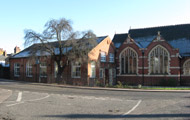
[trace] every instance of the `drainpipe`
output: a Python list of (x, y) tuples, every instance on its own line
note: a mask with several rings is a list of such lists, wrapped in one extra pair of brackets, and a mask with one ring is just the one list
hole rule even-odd
[(115, 73), (115, 79), (114, 77), (115, 81), (114, 85), (117, 84), (117, 63), (119, 59), (119, 57), (116, 62), (116, 59), (117, 49), (115, 48), (114, 52), (115, 50), (114, 55), (114, 59), (115, 67), (115, 71), (114, 75)]
[(183, 57), (179, 56), (179, 62), (180, 66), (179, 64), (180, 68), (180, 76), (179, 87), (181, 85), (181, 81), (182, 77), (181, 79), (182, 67), (181, 62), (182, 58)]
[(144, 48), (142, 51), (142, 84), (144, 87)]

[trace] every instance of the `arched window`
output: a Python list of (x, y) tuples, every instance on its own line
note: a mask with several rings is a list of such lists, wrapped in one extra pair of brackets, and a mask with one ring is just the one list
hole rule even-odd
[(152, 74), (169, 74), (169, 52), (163, 47), (159, 45), (155, 47), (154, 47), (149, 54), (149, 73)]
[(136, 51), (131, 48), (129, 48), (129, 47), (125, 49), (121, 52), (120, 57), (121, 74), (136, 74), (137, 72), (137, 59), (138, 55), (137, 55)]
[(190, 75), (190, 59), (186, 61), (183, 66), (183, 74), (186, 75)]

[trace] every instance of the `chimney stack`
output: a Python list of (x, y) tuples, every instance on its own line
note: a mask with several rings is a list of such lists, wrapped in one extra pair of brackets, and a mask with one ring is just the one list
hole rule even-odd
[(16, 46), (14, 49), (14, 54), (19, 53), (21, 51), (19, 47)]
[(6, 49), (3, 53), (3, 54), (6, 58), (7, 54)]

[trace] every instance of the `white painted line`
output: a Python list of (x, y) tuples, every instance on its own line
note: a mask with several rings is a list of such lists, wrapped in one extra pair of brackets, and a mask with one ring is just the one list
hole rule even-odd
[(20, 104), (25, 103), (23, 102), (19, 102), (17, 103), (11, 104), (9, 105), (5, 105), (8, 107)]
[(24, 102), (29, 102), (42, 100), (47, 98), (51, 96), (49, 95), (46, 96), (38, 99), (28, 100), (27, 100)]
[(22, 92), (19, 92), (18, 95), (16, 102), (20, 102), (22, 99)]
[(47, 96), (37, 99), (29, 100), (24, 101), (15, 103), (14, 104), (6, 105), (8, 107), (20, 104), (27, 102), (37, 101), (45, 99), (49, 97), (51, 95), (47, 95)]
[(135, 106), (130, 110), (126, 113), (125, 113), (121, 116), (125, 116), (129, 114), (137, 108), (142, 101), (143, 100), (139, 100)]

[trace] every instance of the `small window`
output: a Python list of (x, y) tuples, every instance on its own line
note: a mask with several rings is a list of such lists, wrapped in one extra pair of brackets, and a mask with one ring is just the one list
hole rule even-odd
[(89, 77), (94, 78), (95, 78), (96, 74), (96, 66), (94, 61), (92, 61), (91, 64), (91, 76)]
[(31, 62), (27, 62), (26, 67), (26, 76), (28, 77), (32, 77), (32, 66)]
[(106, 52), (101, 52), (101, 62), (106, 62)]
[(104, 70), (105, 69), (101, 68), (100, 69), (99, 77), (102, 78), (104, 77)]
[(40, 77), (47, 77), (47, 66), (45, 62), (42, 62), (40, 65)]
[(16, 77), (20, 76), (20, 64), (19, 63), (15, 63), (14, 66), (14, 76)]
[(114, 62), (114, 54), (113, 53), (109, 53), (109, 62)]
[(79, 62), (76, 62), (72, 63), (72, 77), (75, 78), (80, 78), (81, 76), (81, 64)]

